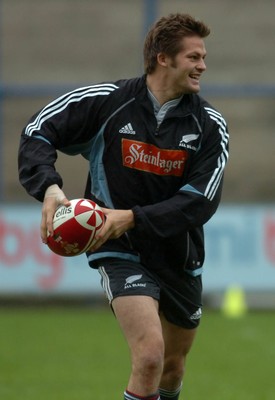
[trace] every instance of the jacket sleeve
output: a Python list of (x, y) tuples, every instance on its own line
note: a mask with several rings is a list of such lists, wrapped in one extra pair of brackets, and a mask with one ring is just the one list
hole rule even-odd
[(192, 161), (187, 180), (174, 196), (169, 199), (155, 204), (142, 207), (136, 206), (133, 209), (135, 220), (135, 229), (137, 233), (147, 236), (157, 236), (163, 238), (169, 238), (203, 225), (210, 219), (215, 212), (219, 204), (221, 196), (222, 190), (224, 171), (225, 166), (228, 159), (228, 133), (226, 124), (220, 113), (209, 108), (209, 111), (204, 114), (204, 123), (202, 128), (203, 132), (201, 145), (194, 157)]
[(73, 155), (78, 154), (84, 154), (88, 151), (90, 141), (98, 128), (98, 109), (107, 96), (116, 88), (114, 84), (102, 84), (78, 89), (62, 96), (50, 103), (39, 112), (33, 116), (22, 132), (18, 157), (19, 179), (21, 183), (30, 195), (43, 202), (44, 194), (48, 186), (53, 184), (57, 184), (62, 187), (62, 178), (55, 169), (55, 164), (57, 157), (57, 150)]
[(63, 185), (61, 177), (55, 169), (54, 165), (57, 158), (57, 153), (55, 147), (51, 144), (39, 139), (27, 137), (23, 134), (21, 138), (18, 158), (19, 178), (20, 182), (29, 194), (38, 200), (43, 202), (45, 190), (52, 184), (57, 184), (61, 189)]

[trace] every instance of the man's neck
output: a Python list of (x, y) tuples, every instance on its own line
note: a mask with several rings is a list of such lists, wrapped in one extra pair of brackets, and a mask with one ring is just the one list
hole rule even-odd
[(147, 86), (151, 92), (157, 100), (161, 106), (167, 102), (174, 99), (179, 98), (182, 94), (183, 93), (178, 93), (175, 91), (173, 89), (163, 77), (159, 75), (155, 75), (151, 74), (153, 75), (147, 75), (146, 80), (146, 82)]

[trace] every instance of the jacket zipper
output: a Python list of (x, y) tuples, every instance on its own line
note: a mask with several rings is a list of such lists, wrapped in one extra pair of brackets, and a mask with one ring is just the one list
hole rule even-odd
[(157, 125), (157, 126), (155, 130), (155, 136), (158, 136), (159, 135), (159, 131), (161, 123), (160, 123), (158, 124)]

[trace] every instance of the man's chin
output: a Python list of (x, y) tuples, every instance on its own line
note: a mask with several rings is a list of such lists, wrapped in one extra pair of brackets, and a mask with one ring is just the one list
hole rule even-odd
[(195, 85), (192, 85), (193, 93), (198, 93), (200, 90), (200, 84), (199, 83)]
[(195, 94), (199, 92), (200, 91), (200, 87), (199, 85), (197, 86), (193, 86), (186, 89), (186, 94)]

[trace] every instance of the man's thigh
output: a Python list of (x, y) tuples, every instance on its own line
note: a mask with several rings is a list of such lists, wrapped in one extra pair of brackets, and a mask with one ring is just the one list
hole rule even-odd
[(135, 296), (126, 296), (116, 297), (112, 302), (112, 306), (114, 313), (130, 347), (138, 351), (138, 345), (144, 343), (144, 339), (147, 342), (157, 340), (158, 336), (162, 341), (162, 330), (158, 310), (158, 301), (148, 296), (137, 295)]
[(160, 316), (163, 334), (163, 338), (165, 343), (165, 348), (166, 358), (173, 358), (178, 357), (184, 360), (186, 356), (190, 350), (196, 335), (197, 328), (193, 329), (187, 329), (176, 325), (167, 321), (167, 320), (161, 312)]

